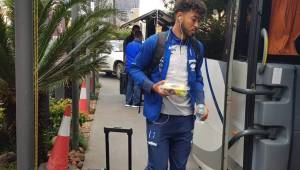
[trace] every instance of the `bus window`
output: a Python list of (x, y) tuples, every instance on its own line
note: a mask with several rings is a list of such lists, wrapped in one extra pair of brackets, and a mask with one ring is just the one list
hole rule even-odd
[[(269, 37), (269, 41), (268, 62), (273, 63), (300, 63), (300, 57), (294, 57), (299, 55), (296, 50), (295, 45), (295, 41), (298, 36), (300, 36), (300, 1), (296, 0), (275, 0), (271, 1), (264, 1), (261, 16), (261, 21), (260, 25), (261, 29), (266, 27)], [(240, 6), (241, 7), (238, 24), (234, 60), (247, 61), (248, 57), (247, 55), (248, 53), (250, 27), (252, 19), (251, 15), (253, 7), (250, 0), (242, 0)], [(258, 45), (259, 47), (258, 54), (258, 62), (261, 62), (263, 54), (263, 40), (262, 37)], [(282, 12), (274, 12), (278, 10)], [(288, 24), (290, 26), (284, 26)]]
[(300, 35), (300, 0), (272, 0), (272, 9), (270, 21), (269, 34), (269, 48), (268, 53), (274, 55), (283, 55), (281, 56), (291, 55), (295, 56), (297, 53), (295, 46), (295, 42), (296, 38)]
[(244, 0), (246, 1), (241, 1), (240, 8), (243, 10), (240, 10), (239, 20), (238, 24), (235, 48), (235, 54), (234, 59), (237, 60), (243, 60), (241, 61), (247, 60), (247, 54), (248, 44), (249, 34), (251, 19), (251, 11), (252, 7), (250, 3), (252, 1), (248, 0)]

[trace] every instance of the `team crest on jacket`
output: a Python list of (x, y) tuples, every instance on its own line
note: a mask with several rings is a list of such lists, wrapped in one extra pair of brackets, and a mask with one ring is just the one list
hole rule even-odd
[(189, 66), (191, 71), (195, 71), (196, 65), (196, 60), (189, 60)]

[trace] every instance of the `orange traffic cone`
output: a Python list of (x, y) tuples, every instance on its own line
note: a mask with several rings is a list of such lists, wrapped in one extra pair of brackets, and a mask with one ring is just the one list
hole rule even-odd
[(54, 146), (51, 152), (51, 154), (48, 161), (47, 168), (49, 170), (67, 170), (68, 168), (68, 155), (69, 149), (70, 133), (71, 113), (71, 105), (67, 105), (65, 109), (64, 115), (62, 121), (58, 134), (58, 135), (55, 140)]
[(86, 83), (87, 82), (83, 81), (81, 87), (80, 97), (79, 104), (79, 112), (85, 114), (87, 117), (89, 114), (88, 103), (87, 96)]

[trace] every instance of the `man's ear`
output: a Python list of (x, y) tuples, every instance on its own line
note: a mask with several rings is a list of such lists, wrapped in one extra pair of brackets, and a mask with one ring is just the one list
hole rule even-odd
[(183, 20), (182, 12), (178, 12), (177, 14), (177, 18), (179, 22), (182, 22)]
[(182, 16), (179, 16), (178, 18), (181, 23), (182, 21)]

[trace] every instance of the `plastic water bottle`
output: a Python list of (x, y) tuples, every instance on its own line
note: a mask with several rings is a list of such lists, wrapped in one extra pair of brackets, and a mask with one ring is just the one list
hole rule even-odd
[(195, 112), (196, 120), (201, 121), (202, 121), (203, 116), (204, 118), (205, 110), (205, 105), (203, 104), (197, 104), (199, 105), (195, 104)]

